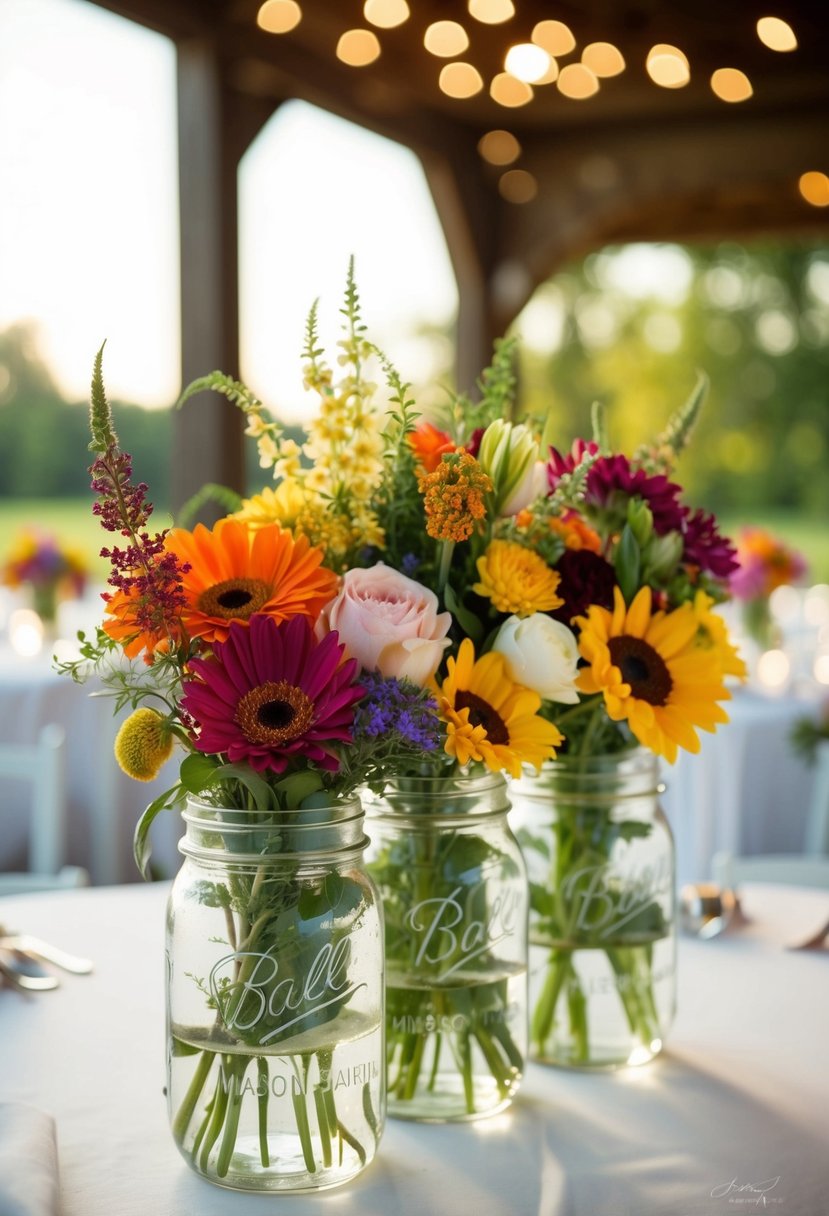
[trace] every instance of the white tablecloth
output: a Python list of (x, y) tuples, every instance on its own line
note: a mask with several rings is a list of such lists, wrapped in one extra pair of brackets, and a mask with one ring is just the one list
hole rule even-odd
[(681, 752), (675, 766), (664, 766), (664, 779), (667, 787), (663, 802), (676, 842), (678, 882), (682, 883), (709, 879), (712, 855), (722, 850), (743, 856), (764, 853), (796, 853), (804, 850), (807, 819), (816, 773), (792, 748), (789, 735), (797, 718), (818, 715), (820, 702), (816, 694), (773, 696), (738, 688), (726, 708), (731, 720), (713, 735), (701, 731), (702, 749), (697, 755)]
[(278, 1211), (286, 1216), (328, 1211), (344, 1216), (424, 1216), (428, 1213), (492, 1216), (724, 1216), (758, 1207), (757, 1192), (738, 1188), (766, 1186), (766, 1204), (784, 1216), (823, 1216), (829, 1206), (826, 1011), (829, 1006), (829, 953), (786, 952), (781, 943), (804, 937), (829, 915), (829, 894), (757, 887), (745, 893), (745, 908), (754, 919), (749, 929), (708, 942), (682, 941), (679, 962), (679, 1014), (664, 1055), (646, 1068), (599, 1076), (532, 1066), (512, 1110), (487, 1122), (426, 1127), (390, 1120), (377, 1158), (362, 1177), (342, 1189), (316, 1196), (269, 1198), (223, 1191), (191, 1174), (174, 1147), (166, 1124), (163, 1043), (163, 884), (0, 899), (0, 918), (95, 959), (95, 975), (66, 979), (59, 990), (28, 998), (0, 991), (0, 1099), (27, 1102), (56, 1116), (64, 1216), (261, 1216)]

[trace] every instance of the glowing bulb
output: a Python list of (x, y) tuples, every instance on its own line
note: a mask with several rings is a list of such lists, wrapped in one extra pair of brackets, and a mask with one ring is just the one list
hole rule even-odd
[(548, 71), (532, 83), (537, 86), (542, 86), (555, 83), (558, 77), (559, 71), (557, 62), (554, 58), (550, 57)]
[(478, 151), (482, 158), (494, 165), (505, 165), (513, 162), (521, 155), (521, 147), (516, 137), (506, 130), (497, 129), (489, 132), (482, 136), (478, 144)]
[(405, 22), (411, 16), (407, 0), (365, 0), (363, 12), (366, 20), (378, 28), (387, 29), (394, 28)]
[(532, 43), (522, 43), (512, 46), (508, 51), (505, 58), (505, 69), (509, 74), (526, 83), (532, 84), (546, 75), (550, 69), (551, 63), (551, 57), (544, 49)]
[(468, 9), (470, 15), (481, 23), (490, 24), (500, 24), (512, 18), (516, 12), (512, 0), (469, 0)]
[(801, 194), (805, 201), (816, 207), (822, 207), (829, 206), (829, 177), (824, 173), (817, 171), (809, 171), (800, 176), (798, 186)]
[(594, 73), (582, 63), (571, 63), (561, 69), (557, 82), (559, 91), (569, 99), (585, 99), (596, 94), (599, 89), (599, 83)]
[(484, 88), (484, 83), (480, 74), (473, 65), (462, 62), (455, 62), (444, 66), (440, 72), (439, 87), (446, 95), (458, 99), (466, 99), (480, 92)]
[(530, 102), (534, 95), (532, 87), (507, 72), (496, 74), (490, 84), (490, 95), (494, 101), (503, 106), (510, 108), (520, 107)]
[(258, 10), (257, 17), (257, 25), (266, 32), (276, 34), (283, 34), (289, 32), (299, 24), (302, 16), (300, 5), (293, 0), (265, 0)]
[(752, 96), (753, 89), (748, 78), (742, 71), (732, 68), (722, 68), (715, 71), (711, 78), (711, 89), (722, 100), (729, 103), (736, 103), (746, 100)]
[(432, 54), (438, 57), (451, 58), (464, 52), (469, 47), (469, 39), (467, 33), (459, 23), (449, 20), (436, 22), (428, 26), (424, 35), (424, 47)]
[(789, 52), (795, 50), (798, 44), (792, 27), (784, 20), (774, 17), (763, 17), (758, 20), (756, 26), (758, 37), (763, 44), (774, 51), (783, 52)]
[(38, 614), (30, 609), (19, 609), (11, 613), (9, 620), (9, 639), (13, 650), (23, 657), (33, 657), (39, 653), (43, 644), (43, 624)]
[(536, 24), (532, 32), (531, 41), (545, 50), (552, 56), (565, 56), (574, 50), (576, 46), (576, 40), (568, 26), (557, 20), (545, 20)]
[(535, 198), (538, 192), (538, 185), (534, 176), (526, 171), (518, 169), (508, 171), (500, 177), (498, 185), (499, 192), (504, 199), (515, 204), (524, 204)]
[(598, 77), (603, 78), (613, 77), (621, 73), (625, 67), (625, 61), (620, 51), (612, 44), (605, 42), (594, 42), (585, 47), (581, 56), (581, 62)]
[(783, 650), (773, 649), (767, 651), (760, 656), (757, 665), (757, 673), (759, 681), (770, 688), (779, 689), (787, 682), (790, 672), (790, 660)]
[(342, 34), (337, 44), (336, 55), (341, 61), (350, 66), (357, 67), (367, 66), (378, 58), (381, 52), (380, 44), (375, 34), (371, 31), (359, 29), (353, 29)]
[(667, 88), (680, 88), (688, 84), (690, 80), (690, 70), (687, 58), (681, 50), (669, 44), (657, 44), (649, 51), (646, 62), (646, 68), (651, 78), (657, 85)]

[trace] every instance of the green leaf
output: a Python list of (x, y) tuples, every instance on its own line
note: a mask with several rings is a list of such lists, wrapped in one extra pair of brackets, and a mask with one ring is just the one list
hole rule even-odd
[(444, 590), (444, 600), (446, 608), (457, 620), (465, 632), (473, 641), (478, 642), (483, 637), (484, 629), (483, 625), (479, 618), (462, 604), (451, 585), (447, 584)]
[(288, 810), (300, 807), (305, 799), (322, 788), (323, 784), (321, 775), (314, 771), (304, 771), (290, 774), (275, 783), (275, 789), (284, 795)]
[(605, 406), (599, 401), (594, 401), (591, 408), (591, 416), (593, 439), (602, 454), (610, 453), (610, 448), (607, 427)]
[(273, 793), (268, 783), (249, 766), (230, 764), (226, 764), (218, 767), (215, 771), (210, 783), (216, 782), (221, 784), (231, 780), (237, 780), (243, 784), (253, 797), (257, 810), (261, 812), (272, 809), (274, 804)]
[(625, 524), (617, 547), (614, 555), (614, 564), (619, 585), (626, 603), (630, 604), (639, 587), (641, 568), (641, 553), (633, 532), (629, 524)]
[(180, 408), (192, 397), (204, 391), (214, 391), (223, 395), (235, 405), (247, 412), (256, 412), (261, 409), (262, 403), (247, 386), (220, 371), (216, 370), (191, 382), (184, 390), (176, 403), (175, 408)]
[(180, 768), (180, 780), (183, 787), (190, 793), (199, 794), (215, 779), (216, 771), (220, 766), (218, 761), (211, 757), (194, 751), (182, 761)]
[(228, 487), (215, 483), (206, 483), (181, 507), (176, 520), (176, 526), (184, 528), (190, 528), (197, 518), (203, 506), (211, 502), (216, 502), (228, 515), (240, 509), (242, 501), (241, 495)]
[(689, 398), (671, 417), (656, 442), (657, 447), (667, 447), (673, 454), (674, 460), (680, 455), (688, 443), (709, 387), (709, 381), (705, 372), (699, 371), (697, 382)]
[(149, 878), (148, 868), (151, 854), (151, 845), (149, 834), (152, 823), (160, 812), (173, 806), (178, 802), (182, 800), (183, 792), (182, 786), (178, 783), (158, 797), (145, 809), (138, 822), (135, 829), (133, 847), (135, 861), (139, 871), (145, 879)]

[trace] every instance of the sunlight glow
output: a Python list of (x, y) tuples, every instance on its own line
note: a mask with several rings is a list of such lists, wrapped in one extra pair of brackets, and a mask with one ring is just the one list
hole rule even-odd
[(482, 136), (478, 143), (478, 150), (483, 159), (494, 165), (504, 165), (509, 164), (516, 160), (521, 154), (521, 145), (514, 135), (505, 130), (497, 129), (488, 132)]
[(522, 43), (511, 46), (506, 55), (504, 65), (507, 72), (521, 81), (532, 84), (547, 75), (551, 67), (551, 56), (542, 48), (532, 43)]
[(265, 0), (258, 10), (256, 21), (258, 26), (266, 32), (274, 34), (283, 34), (291, 31), (300, 23), (302, 16), (300, 5), (293, 0)]
[(690, 82), (690, 69), (688, 60), (684, 53), (678, 48), (669, 44), (657, 44), (649, 51), (646, 62), (646, 69), (653, 82), (663, 88), (682, 88)]
[(456, 99), (466, 99), (479, 93), (484, 88), (484, 82), (479, 72), (473, 65), (463, 62), (454, 62), (444, 66), (440, 72), (439, 81), (439, 87), (447, 95)]
[(386, 29), (394, 28), (404, 23), (410, 16), (410, 10), (406, 0), (365, 0), (363, 12), (366, 20), (377, 28)]
[(780, 18), (770, 16), (758, 19), (756, 27), (758, 36), (761, 42), (770, 49), (779, 52), (791, 52), (797, 48), (797, 39), (792, 28), (787, 22)]
[(455, 21), (443, 20), (431, 24), (427, 28), (424, 35), (424, 45), (427, 51), (437, 57), (450, 58), (463, 53), (469, 47), (469, 39), (464, 27)]
[(586, 66), (580, 63), (571, 63), (563, 67), (559, 74), (557, 85), (560, 92), (568, 98), (578, 100), (586, 99), (596, 94), (599, 90), (599, 81), (593, 72)]
[(574, 50), (576, 46), (576, 40), (568, 26), (558, 20), (545, 20), (536, 24), (532, 32), (531, 41), (545, 50), (553, 57), (565, 56)]
[(372, 31), (361, 29), (352, 29), (342, 34), (338, 42), (336, 50), (337, 58), (349, 66), (356, 67), (367, 66), (375, 61), (381, 54), (381, 48), (378, 38)]
[(737, 103), (749, 99), (753, 94), (753, 89), (749, 79), (740, 69), (728, 68), (722, 68), (715, 71), (711, 78), (711, 89), (722, 100), (729, 103)]
[(491, 81), (489, 90), (491, 98), (503, 107), (516, 108), (527, 104), (532, 100), (534, 95), (532, 87), (509, 73), (505, 72), (496, 75)]

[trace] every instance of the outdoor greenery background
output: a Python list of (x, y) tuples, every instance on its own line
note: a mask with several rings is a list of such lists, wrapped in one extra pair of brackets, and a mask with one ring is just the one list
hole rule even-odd
[[(672, 409), (688, 395), (701, 368), (712, 384), (698, 430), (678, 472), (690, 502), (718, 512), (726, 530), (735, 531), (742, 522), (764, 523), (807, 552), (813, 581), (829, 581), (829, 476), (829, 246), (812, 244), (685, 248), (682, 254), (691, 273), (684, 292), (627, 290), (624, 279), (624, 250), (604, 250), (562, 270), (536, 294), (534, 340), (522, 342), (519, 364), (519, 411), (539, 416), (552, 413), (561, 447), (589, 431), (589, 411), (594, 399), (606, 402), (614, 445), (629, 452), (662, 427)], [(19, 527), (30, 522), (85, 544), (92, 560), (102, 537), (89, 508), (86, 403), (64, 401), (39, 355), (36, 330), (20, 324), (0, 334), (0, 561)], [(132, 454), (137, 479), (146, 481), (161, 513), (169, 501), (172, 412), (116, 403), (116, 420), (123, 448)], [(417, 368), (400, 368), (427, 400), (434, 400), (434, 386), (418, 385)], [(538, 315), (550, 316), (549, 342), (539, 341)], [(259, 484), (254, 460), (250, 488)]]

